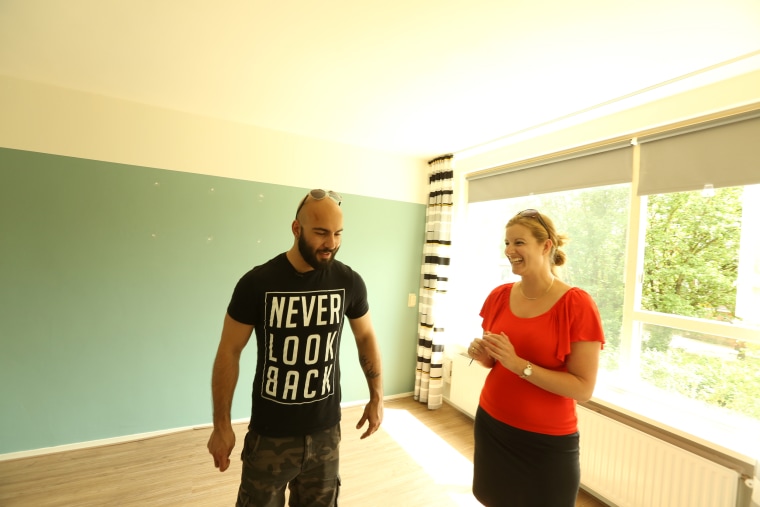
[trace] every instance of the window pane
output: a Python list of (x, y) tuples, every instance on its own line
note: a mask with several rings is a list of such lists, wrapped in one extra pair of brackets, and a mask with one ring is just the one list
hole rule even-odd
[[(747, 418), (758, 423), (760, 417), (760, 333), (739, 333), (740, 329), (760, 330), (760, 240), (757, 233), (757, 224), (760, 217), (760, 185), (716, 189), (713, 196), (698, 192), (685, 192), (648, 196), (647, 221), (641, 305), (643, 309), (671, 315), (675, 318), (673, 327), (643, 322), (639, 375), (644, 382), (672, 395), (704, 405), (705, 413), (713, 417)], [(702, 327), (706, 328), (709, 320), (732, 324), (709, 332), (692, 325), (689, 331), (677, 328), (677, 317), (689, 317), (693, 323), (705, 318)]]
[(467, 343), (472, 337), (480, 334), (480, 319), (478, 315), (486, 295), (499, 284), (520, 279), (512, 275), (510, 265), (504, 254), (505, 225), (510, 218), (523, 209), (534, 208), (547, 215), (555, 222), (558, 232), (566, 234), (570, 239), (565, 248), (568, 259), (566, 265), (559, 270), (560, 277), (568, 283), (586, 290), (598, 305), (603, 322), (607, 344), (602, 355), (602, 368), (617, 369), (624, 294), (625, 253), (630, 195), (630, 184), (625, 184), (509, 199), (472, 203), (467, 207), (467, 224), (463, 242), (459, 247), (468, 266), (458, 270), (452, 282), (459, 287), (450, 294), (466, 295), (457, 305), (461, 310), (466, 329), (456, 333), (459, 341)]
[(757, 210), (758, 186), (717, 188), (711, 197), (701, 192), (682, 192), (649, 196), (647, 204), (647, 222), (641, 307), (644, 309), (668, 314), (750, 325), (758, 324), (758, 312), (749, 309), (760, 307), (760, 256), (756, 232), (751, 238), (748, 230), (752, 223), (757, 228)]
[(734, 414), (760, 421), (760, 399), (757, 395), (760, 391), (760, 345), (723, 337), (684, 331), (648, 324), (644, 324), (643, 329), (640, 376), (644, 381), (662, 390), (704, 403), (716, 414)]

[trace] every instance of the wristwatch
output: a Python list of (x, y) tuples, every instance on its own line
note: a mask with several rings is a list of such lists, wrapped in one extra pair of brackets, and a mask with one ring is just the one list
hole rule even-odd
[(527, 364), (523, 371), (522, 375), (520, 375), (520, 378), (524, 379), (532, 375), (533, 372), (531, 363), (527, 361)]

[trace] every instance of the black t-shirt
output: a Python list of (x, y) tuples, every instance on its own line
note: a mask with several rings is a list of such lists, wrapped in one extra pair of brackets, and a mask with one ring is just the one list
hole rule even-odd
[(236, 321), (254, 326), (257, 343), (257, 361), (252, 393), (252, 413), (249, 427), (259, 433), (270, 436), (299, 436), (332, 427), (340, 421), (340, 379), (339, 346), (345, 314), (349, 319), (362, 317), (369, 309), (366, 287), (360, 275), (341, 262), (335, 260), (328, 269), (297, 273), (284, 253), (246, 273), (236, 284), (227, 312)]

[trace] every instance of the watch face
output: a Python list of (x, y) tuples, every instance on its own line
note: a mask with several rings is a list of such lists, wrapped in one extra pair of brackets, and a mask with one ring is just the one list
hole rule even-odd
[(532, 368), (528, 367), (526, 367), (523, 372), (524, 375), (526, 376), (530, 376), (532, 373)]

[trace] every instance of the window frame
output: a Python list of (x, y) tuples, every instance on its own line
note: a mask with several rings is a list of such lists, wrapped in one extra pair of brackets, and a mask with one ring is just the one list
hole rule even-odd
[(641, 308), (646, 228), (647, 196), (636, 195), (640, 166), (640, 145), (636, 142), (633, 153), (633, 182), (631, 189), (628, 230), (628, 244), (626, 248), (626, 261), (623, 317), (620, 338), (620, 368), (629, 371), (638, 371), (639, 359), (634, 352), (641, 350), (641, 325), (648, 324), (707, 334), (712, 334), (749, 342), (760, 343), (757, 329), (739, 324), (735, 324), (645, 310)]
[[(630, 413), (643, 421), (647, 421), (664, 429), (683, 434), (696, 441), (706, 442), (710, 446), (724, 452), (728, 452), (748, 462), (760, 459), (760, 434), (749, 444), (743, 421), (737, 421), (736, 428), (743, 436), (743, 445), (732, 441), (735, 435), (726, 439), (714, 438), (709, 428), (705, 431), (681, 425), (672, 417), (680, 408), (674, 409), (664, 398), (682, 399), (687, 406), (690, 399), (673, 393), (667, 393), (647, 384), (639, 378), (641, 355), (642, 327), (648, 324), (707, 334), (712, 334), (749, 342), (760, 343), (757, 329), (749, 326), (650, 311), (641, 309), (645, 241), (647, 221), (647, 196), (637, 194), (640, 173), (641, 147), (634, 136), (632, 140), (632, 175), (630, 189), (627, 241), (625, 249), (624, 292), (619, 355), (619, 381), (613, 386), (598, 386), (593, 399), (594, 403)], [(466, 226), (466, 209), (455, 212), (454, 228)], [(725, 427), (725, 421), (708, 417), (701, 426)], [(462, 202), (465, 209), (468, 204), (466, 190)], [(466, 189), (468, 179), (465, 175), (460, 181)], [(760, 421), (752, 420), (752, 424), (760, 428)], [(641, 404), (642, 397), (653, 402)], [(661, 391), (652, 396), (652, 388)], [(626, 397), (631, 402), (630, 409), (627, 405)]]

